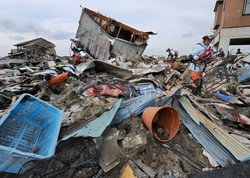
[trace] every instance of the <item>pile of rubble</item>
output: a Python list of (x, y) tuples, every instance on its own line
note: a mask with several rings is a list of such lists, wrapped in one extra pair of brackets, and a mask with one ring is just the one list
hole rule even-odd
[[(203, 83), (202, 89), (198, 96), (193, 94), (190, 82), (189, 58), (185, 56), (178, 58), (177, 51), (173, 54), (176, 58), (170, 60), (163, 56), (141, 56), (145, 49), (150, 35), (156, 35), (152, 32), (143, 32), (84, 7), (79, 23), (79, 27), (76, 34), (76, 40), (72, 40), (71, 48), (74, 53), (72, 57), (62, 57), (56, 56), (54, 44), (42, 38), (32, 40), (16, 44), (17, 49), (11, 51), (8, 58), (0, 58), (0, 173), (1, 177), (17, 176), (22, 177), (128, 177), (220, 177), (249, 177), (250, 157), (250, 109), (250, 55), (221, 56), (215, 61), (211, 61), (207, 64), (205, 73), (202, 77)], [(168, 49), (169, 53), (174, 50)]]
[[(174, 63), (167, 61), (164, 57), (146, 56), (140, 59), (125, 60), (119, 57), (103, 61), (90, 59), (75, 66), (71, 64), (72, 59), (56, 57), (47, 59), (41, 59), (35, 62), (29, 60), (15, 59), (2, 59), (0, 66), (0, 105), (0, 150), (1, 154), (0, 171), (9, 173), (0, 173), (6, 177), (12, 173), (25, 177), (148, 177), (204, 177), (223, 173), (231, 175), (233, 170), (240, 164), (247, 167), (250, 156), (250, 134), (249, 130), (250, 120), (249, 106), (250, 102), (250, 65), (250, 55), (240, 55), (236, 56), (229, 56), (209, 65), (204, 79), (205, 83), (202, 92), (202, 96), (195, 96), (191, 94), (188, 84), (184, 79), (188, 64), (183, 63), (181, 58)], [(71, 77), (64, 83), (54, 86), (48, 85), (44, 79), (45, 72), (52, 67), (60, 65), (69, 66), (74, 69), (77, 77)], [(229, 165), (232, 169), (227, 169)]]

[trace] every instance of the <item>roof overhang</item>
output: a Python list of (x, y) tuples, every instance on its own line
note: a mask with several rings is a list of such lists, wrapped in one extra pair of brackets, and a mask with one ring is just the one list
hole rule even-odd
[(137, 35), (143, 36), (144, 34), (145, 36), (152, 35), (156, 35), (156, 33), (149, 31), (151, 32), (146, 32), (140, 31), (131, 27), (113, 19), (109, 17), (105, 16), (100, 13), (95, 12), (87, 8), (84, 8), (84, 12), (86, 12), (89, 16), (93, 18), (96, 17), (97, 17), (106, 21), (111, 21), (112, 23), (113, 24), (119, 26), (128, 31)]
[(223, 4), (224, 0), (217, 0), (216, 4), (215, 2), (214, 12), (217, 12), (218, 5)]

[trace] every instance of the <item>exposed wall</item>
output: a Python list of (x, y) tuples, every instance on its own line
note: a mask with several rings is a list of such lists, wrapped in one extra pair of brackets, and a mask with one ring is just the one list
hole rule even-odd
[(100, 59), (102, 56), (104, 59), (108, 59), (109, 57), (109, 52), (110, 42), (107, 40), (109, 39), (107, 35), (102, 31), (101, 27), (97, 25), (93, 19), (86, 14), (87, 13), (82, 12), (81, 17), (79, 23), (78, 29), (76, 35), (76, 37), (78, 37), (81, 43), (90, 55), (97, 59)]
[(238, 27), (250, 26), (250, 16), (248, 15), (242, 15), (244, 4), (244, 0), (227, 0), (228, 2), (226, 4), (226, 12), (224, 26), (225, 28)]
[(126, 59), (140, 58), (147, 45), (145, 44), (141, 45), (141, 44), (132, 43), (118, 38), (114, 38), (108, 35), (88, 14), (86, 14), (83, 9), (82, 14), (79, 22), (79, 26), (76, 35), (79, 39), (81, 43), (85, 48), (88, 53), (93, 57), (100, 60), (105, 60), (109, 58), (110, 54), (109, 50), (110, 48), (110, 44), (109, 39), (113, 39), (114, 41), (114, 45), (112, 51), (113, 52), (117, 54), (119, 56), (121, 56)]
[(217, 27), (215, 32), (216, 36), (220, 31), (222, 28), (226, 28), (243, 27), (250, 26), (250, 15), (244, 15), (242, 14), (244, 5), (244, 0), (224, 0), (223, 3), (224, 4), (218, 4), (216, 13), (215, 14), (215, 22), (214, 27)]
[(230, 44), (230, 40), (235, 39), (243, 39), (250, 38), (250, 27), (241, 27), (237, 28), (234, 28), (222, 29), (220, 33), (219, 49), (221, 48), (226, 52), (227, 52)]
[[(214, 29), (216, 29), (215, 33), (216, 37), (215, 36), (214, 44), (219, 47), (217, 48), (221, 48), (226, 52), (227, 52), (230, 44), (231, 39), (239, 39), (238, 41), (236, 40), (235, 41), (240, 44), (242, 41), (242, 39), (249, 39), (250, 37), (250, 15), (243, 15), (244, 1), (245, 0), (224, 0), (222, 4), (217, 4), (217, 9), (214, 27)], [(220, 9), (222, 9), (221, 13)]]
[(215, 18), (214, 25), (214, 29), (218, 29), (219, 26), (222, 25), (222, 18), (223, 8), (223, 4), (221, 3), (222, 4), (218, 4), (216, 9)]

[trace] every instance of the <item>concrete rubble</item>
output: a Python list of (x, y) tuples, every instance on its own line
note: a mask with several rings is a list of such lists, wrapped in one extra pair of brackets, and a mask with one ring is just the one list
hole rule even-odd
[[(11, 55), (0, 60), (0, 153), (1, 153), (7, 137), (1, 130), (5, 123), (5, 118), (9, 116), (10, 108), (16, 107), (15, 102), (23, 94), (28, 94), (59, 109), (63, 114), (59, 137), (54, 135), (57, 142), (53, 156), (43, 159), (34, 159), (24, 164), (17, 172), (8, 170), (8, 165), (5, 161), (6, 157), (0, 155), (1, 177), (15, 176), (22, 177), (159, 177), (207, 177), (211, 175), (220, 175), (220, 170), (226, 170), (225, 174), (230, 174), (230, 168), (236, 169), (241, 164), (249, 168), (250, 152), (250, 64), (250, 54), (223, 57), (219, 57), (217, 62), (209, 64), (204, 79), (205, 83), (200, 96), (193, 95), (186, 79), (188, 64), (185, 56), (176, 59), (174, 63), (162, 56), (129, 55), (116, 47), (117, 43), (129, 44), (131, 49), (144, 51), (148, 36), (151, 32), (141, 32), (85, 8), (81, 17), (77, 35), (85, 48), (85, 52), (95, 59), (89, 58), (79, 64), (73, 64), (73, 58), (53, 55), (41, 56), (27, 56), (25, 52), (20, 53), (19, 58), (13, 58), (18, 55), (12, 51)], [(178, 112), (180, 123), (174, 136), (169, 141), (162, 143), (148, 129), (142, 118), (142, 114), (147, 108), (171, 106)], [(110, 34), (115, 42), (113, 52), (123, 53), (109, 59), (109, 49), (102, 49), (106, 52), (97, 52), (93, 46), (86, 46), (87, 39), (82, 34), (89, 29), (85, 26), (93, 22), (93, 18), (96, 24), (102, 27), (111, 20), (113, 23), (103, 31), (99, 30), (104, 36), (100, 43), (108, 43), (106, 37)], [(61, 65), (71, 67), (75, 72), (75, 76), (71, 76), (64, 82), (58, 85), (50, 85), (45, 81), (46, 72)], [(126, 33), (133, 33), (131, 39), (120, 40), (127, 37)], [(163, 128), (156, 128), (160, 132), (168, 132)], [(13, 153), (14, 146), (10, 144), (9, 146)], [(153, 117), (160, 118), (160, 112)], [(95, 33), (87, 37), (95, 38)], [(102, 45), (95, 39), (96, 45)], [(164, 133), (168, 138), (168, 133)]]

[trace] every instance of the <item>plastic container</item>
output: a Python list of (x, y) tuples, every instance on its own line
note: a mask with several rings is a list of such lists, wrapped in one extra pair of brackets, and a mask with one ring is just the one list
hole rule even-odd
[(54, 155), (57, 142), (62, 120), (63, 114), (60, 110), (49, 104), (29, 94), (22, 94), (19, 98), (6, 114), (1, 118), (0, 123), (0, 171), (5, 172), (18, 173), (21, 167), (26, 163), (32, 160), (38, 159), (42, 159), (50, 157)]
[[(166, 142), (170, 140), (175, 136), (179, 129), (180, 125), (180, 119), (179, 114), (175, 108), (171, 107), (149, 107), (143, 112), (142, 119), (144, 123), (148, 129), (151, 133), (156, 139), (162, 142)], [(153, 127), (155, 123), (156, 124), (162, 127), (168, 135), (166, 138), (160, 138), (158, 134), (155, 131)]]
[[(236, 98), (233, 96), (229, 95), (222, 90), (220, 90), (216, 92), (216, 97), (217, 97), (222, 100), (226, 102), (230, 102)], [(244, 103), (237, 99), (238, 100), (235, 100), (235, 104), (240, 104), (240, 105), (244, 104)]]
[(223, 91), (221, 90), (220, 90), (216, 92), (216, 97), (217, 97), (222, 100), (228, 102), (234, 98), (233, 96), (229, 95)]

